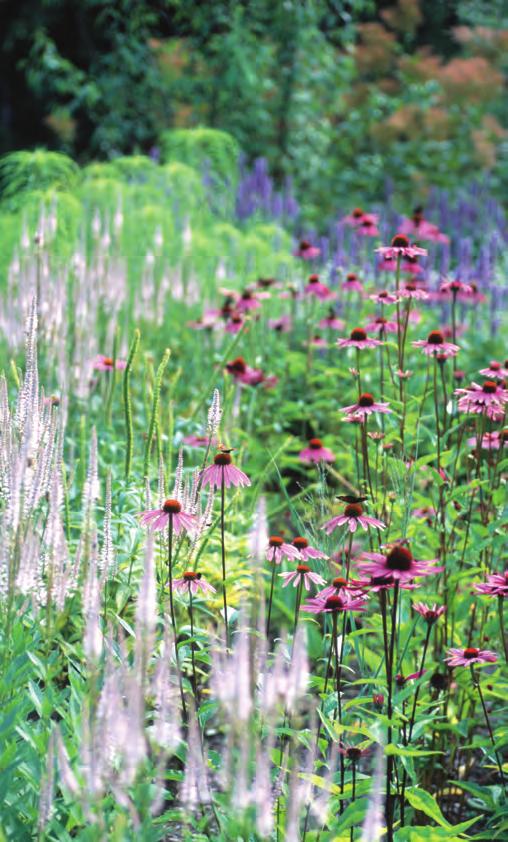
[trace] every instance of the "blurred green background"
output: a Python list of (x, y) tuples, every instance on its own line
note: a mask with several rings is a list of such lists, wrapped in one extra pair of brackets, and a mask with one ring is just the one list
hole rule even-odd
[(141, 152), (168, 159), (167, 146), (175, 141), (168, 131), (206, 125), (232, 134), (249, 162), (263, 155), (279, 184), (290, 178), (307, 220), (317, 224), (340, 206), (383, 197), (388, 181), (405, 200), (422, 201), (430, 184), (453, 190), (479, 175), (488, 178), (492, 191), (503, 197), (508, 186), (506, 75), (508, 64), (508, 4), (503, 0), (401, 0), (394, 2), (316, 0), (214, 0), (206, 3), (187, 0), (4, 0), (0, 4), (2, 40), (0, 84), (0, 151), (44, 147), (65, 153), (81, 163)]

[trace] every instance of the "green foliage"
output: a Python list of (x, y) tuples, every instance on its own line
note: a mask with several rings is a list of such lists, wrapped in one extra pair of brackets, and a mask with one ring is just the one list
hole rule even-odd
[(60, 190), (70, 190), (77, 184), (79, 176), (79, 169), (76, 163), (69, 157), (61, 153), (39, 149), (34, 151), (24, 151), (13, 152), (0, 159), (0, 201), (7, 203), (9, 209), (18, 210), (23, 202), (27, 201), (25, 194), (31, 191), (43, 191), (51, 189)]

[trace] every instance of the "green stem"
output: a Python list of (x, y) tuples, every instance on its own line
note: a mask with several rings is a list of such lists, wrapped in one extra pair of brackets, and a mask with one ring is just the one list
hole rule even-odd
[(151, 416), (145, 450), (143, 475), (146, 479), (148, 477), (151, 452), (153, 440), (158, 420), (158, 412), (162, 380), (164, 372), (169, 360), (171, 352), (168, 347), (165, 351), (157, 371), (154, 387)]
[(140, 337), (140, 332), (137, 328), (134, 333), (134, 338), (131, 345), (124, 374), (123, 385), (124, 407), (125, 413), (126, 435), (125, 479), (128, 480), (131, 468), (133, 447), (133, 433), (132, 410), (130, 388), (130, 377), (132, 365), (139, 345)]

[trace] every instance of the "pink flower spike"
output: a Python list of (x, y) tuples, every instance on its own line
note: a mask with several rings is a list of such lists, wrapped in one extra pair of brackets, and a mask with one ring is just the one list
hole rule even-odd
[(279, 576), (284, 579), (283, 587), (287, 587), (292, 581), (293, 587), (297, 587), (303, 580), (303, 586), (306, 591), (309, 591), (312, 583), (321, 585), (325, 583), (325, 580), (318, 574), (312, 571), (308, 565), (300, 563), (294, 571), (280, 573)]
[(384, 343), (379, 340), (369, 338), (366, 332), (363, 328), (353, 328), (348, 339), (344, 338), (337, 340), (337, 346), (341, 348), (348, 348), (352, 347), (360, 350), (366, 348), (372, 348), (384, 344)]
[(363, 514), (363, 507), (358, 502), (346, 505), (343, 514), (335, 517), (328, 521), (322, 528), (329, 534), (342, 525), (347, 524), (349, 531), (352, 533), (356, 532), (359, 523), (364, 529), (368, 529), (369, 525), (379, 529), (385, 529), (385, 524), (377, 519)]
[(497, 654), (490, 650), (482, 650), (477, 648), (469, 647), (464, 649), (450, 648), (445, 659), (450, 667), (466, 666), (470, 666), (474, 664), (487, 663), (495, 663), (497, 660)]
[(192, 571), (186, 571), (181, 578), (173, 580), (173, 590), (176, 592), (185, 593), (189, 593), (195, 596), (200, 590), (204, 593), (215, 593), (216, 589), (199, 573)]
[(142, 525), (147, 526), (150, 530), (155, 531), (168, 528), (169, 522), (171, 517), (173, 530), (176, 536), (183, 530), (190, 534), (196, 527), (196, 519), (194, 515), (183, 512), (182, 507), (179, 501), (174, 499), (168, 499), (163, 503), (162, 507), (157, 509), (144, 511), (139, 515)]
[(232, 464), (232, 460), (230, 454), (225, 452), (216, 453), (213, 464), (209, 466), (203, 471), (202, 478), (202, 488), (208, 485), (212, 488), (220, 489), (223, 484), (225, 488), (250, 486), (251, 482), (246, 474)]
[(485, 595), (508, 598), (508, 569), (506, 569), (504, 573), (496, 573), (487, 576), (487, 581), (483, 583), (478, 583), (474, 585), (474, 589), (479, 593)]
[(332, 451), (323, 446), (321, 439), (315, 438), (309, 439), (309, 446), (299, 453), (299, 457), (302, 462), (306, 464), (323, 462), (331, 462), (335, 461), (335, 456)]
[(269, 538), (269, 542), (266, 551), (266, 557), (269, 562), (273, 562), (279, 565), (284, 557), (292, 561), (303, 558), (296, 546), (284, 542), (282, 537), (274, 535)]
[(93, 362), (93, 367), (95, 370), (106, 371), (112, 371), (114, 366), (116, 370), (121, 370), (125, 369), (127, 364), (125, 360), (117, 359), (114, 363), (113, 358), (102, 355), (98, 355)]

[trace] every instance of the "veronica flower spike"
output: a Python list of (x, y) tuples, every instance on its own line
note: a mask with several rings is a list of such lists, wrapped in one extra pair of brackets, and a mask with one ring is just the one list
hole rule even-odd
[(380, 529), (385, 529), (386, 525), (381, 521), (375, 518), (363, 514), (363, 508), (361, 504), (357, 503), (347, 504), (342, 515), (337, 516), (326, 522), (322, 528), (329, 534), (339, 527), (346, 524), (350, 533), (356, 532), (359, 523), (366, 530), (370, 526)]
[(302, 581), (305, 591), (309, 591), (312, 583), (320, 585), (325, 584), (325, 580), (318, 574), (312, 571), (308, 565), (304, 564), (299, 564), (294, 571), (280, 573), (279, 576), (284, 579), (283, 587), (288, 586), (292, 581), (293, 587), (297, 587)]
[(195, 529), (196, 523), (196, 519), (194, 515), (183, 512), (181, 503), (175, 499), (167, 499), (160, 508), (144, 511), (139, 515), (141, 524), (146, 526), (152, 531), (162, 530), (167, 528), (171, 517), (172, 521), (172, 527), (173, 531), (177, 536), (183, 530), (189, 533)]

